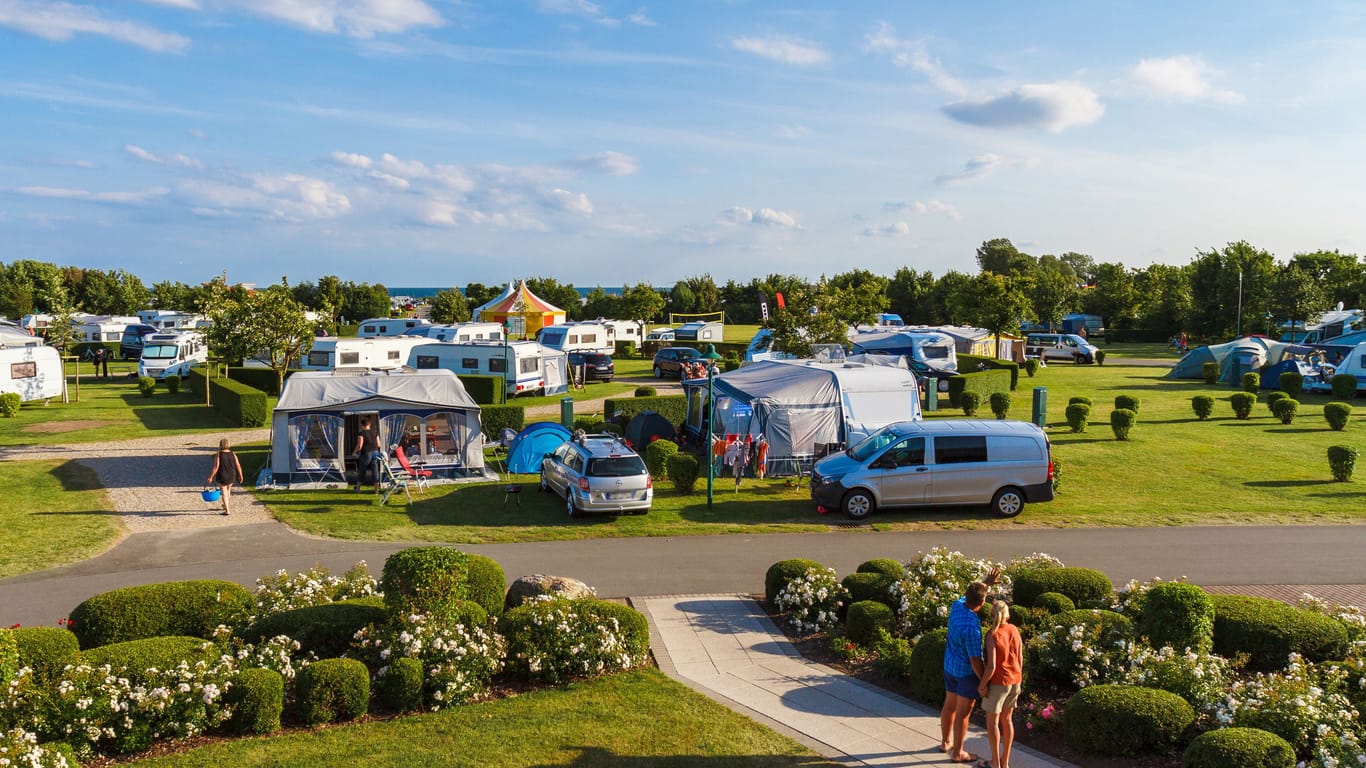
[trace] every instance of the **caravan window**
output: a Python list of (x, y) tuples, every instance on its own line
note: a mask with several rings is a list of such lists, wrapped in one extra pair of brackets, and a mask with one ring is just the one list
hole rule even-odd
[(490, 358), (488, 361), (488, 369), (490, 373), (506, 373), (506, 358)]
[(567, 339), (567, 344), (574, 344), (579, 342), (579, 336), (575, 335), (569, 335)]
[(950, 347), (946, 346), (933, 346), (927, 345), (921, 348), (922, 353), (926, 359), (947, 359), (949, 355)]
[(311, 367), (327, 367), (330, 365), (331, 357), (329, 352), (325, 351), (312, 351), (308, 353), (307, 364)]
[(539, 358), (524, 358), (519, 361), (519, 373), (525, 374), (530, 373), (536, 373), (539, 369)]
[(359, 352), (344, 352), (340, 354), (340, 365), (359, 365)]
[(467, 357), (461, 359), (461, 367), (466, 369), (477, 370), (479, 366), (477, 358)]
[(439, 368), (439, 360), (438, 356), (432, 355), (417, 355), (414, 366), (418, 369), (435, 369)]
[(387, 360), (396, 360), (400, 359), (400, 350), (387, 350)]
[(37, 374), (36, 362), (21, 362), (19, 363), (11, 363), (11, 379), (16, 379), (35, 378)]
[(580, 337), (581, 343), (596, 343), (596, 334), (595, 333), (591, 334), (584, 334)]

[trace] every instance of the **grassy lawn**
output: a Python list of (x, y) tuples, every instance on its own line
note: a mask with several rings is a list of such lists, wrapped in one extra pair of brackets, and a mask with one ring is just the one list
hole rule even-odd
[(833, 765), (795, 742), (729, 710), (653, 670), (642, 670), (431, 714), (266, 737), (219, 742), (174, 755), (125, 763), (143, 768), (171, 768), (210, 765), (293, 767), (328, 765), (407, 768), (417, 766), (567, 766), (601, 768), (667, 766), (702, 768), (758, 767), (791, 768)]
[(5, 545), (0, 548), (0, 578), (74, 562), (93, 556), (108, 547), (120, 533), (121, 525), (112, 514), (112, 508), (92, 471), (74, 462), (7, 462), (0, 476), (0, 528), (5, 531)]

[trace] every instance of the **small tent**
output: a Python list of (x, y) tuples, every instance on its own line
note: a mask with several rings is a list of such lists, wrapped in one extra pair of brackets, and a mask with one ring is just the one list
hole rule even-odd
[(624, 430), (624, 436), (627, 442), (636, 451), (643, 454), (649, 444), (655, 440), (662, 439), (670, 440), (674, 438), (676, 431), (675, 426), (665, 417), (654, 411), (648, 411), (637, 414), (629, 421)]
[(535, 473), (540, 472), (544, 455), (556, 449), (571, 437), (570, 431), (560, 424), (551, 422), (538, 422), (526, 426), (513, 440), (508, 450), (507, 463), (507, 471), (513, 473)]
[(409, 459), (433, 473), (433, 482), (485, 478), (479, 408), (454, 373), (443, 369), (414, 371), (363, 371), (299, 372), (288, 378), (272, 417), (271, 468), (276, 483), (289, 486), (342, 483), (354, 479), (359, 420), (367, 415), (379, 429), (382, 451), (392, 457), (392, 446), (402, 444)]
[(532, 293), (527, 287), (525, 281), (516, 284), (510, 283), (501, 295), (474, 310), (472, 314), (477, 321), (501, 323), (507, 328), (509, 336), (531, 337), (544, 327), (557, 324), (563, 324), (566, 320), (566, 311), (549, 303)]
[(1220, 381), (1238, 384), (1244, 371), (1255, 370), (1265, 365), (1273, 365), (1280, 362), (1288, 345), (1262, 336), (1247, 336), (1222, 344), (1203, 346), (1192, 350), (1180, 359), (1164, 378), (1203, 379), (1203, 363), (1214, 362), (1220, 365)]

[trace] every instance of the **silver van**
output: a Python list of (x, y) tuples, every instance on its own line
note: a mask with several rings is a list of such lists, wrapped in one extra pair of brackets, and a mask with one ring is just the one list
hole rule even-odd
[(1025, 351), (1026, 357), (1034, 357), (1042, 361), (1061, 360), (1082, 364), (1090, 364), (1095, 362), (1095, 354), (1100, 350), (1081, 336), (1074, 334), (1050, 333), (1029, 333), (1026, 338)]
[(540, 476), (540, 491), (554, 491), (565, 499), (568, 516), (572, 518), (589, 511), (624, 512), (640, 515), (646, 514), (652, 505), (652, 480), (642, 458), (619, 437), (611, 434), (579, 434), (544, 456)]
[(842, 510), (848, 517), (861, 520), (880, 507), (990, 505), (991, 510), (1002, 517), (1016, 517), (1027, 503), (1052, 501), (1054, 471), (1049, 440), (1041, 428), (1030, 422), (991, 420), (939, 419), (928, 421), (899, 422), (884, 427), (842, 453), (827, 456), (813, 466), (810, 495), (822, 511)]

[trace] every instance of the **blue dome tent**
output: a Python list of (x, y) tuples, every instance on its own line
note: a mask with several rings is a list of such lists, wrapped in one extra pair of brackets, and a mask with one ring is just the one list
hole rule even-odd
[(507, 471), (513, 473), (536, 473), (540, 471), (543, 457), (547, 453), (552, 452), (571, 437), (570, 431), (558, 423), (548, 422), (538, 422), (526, 426), (514, 439), (509, 448), (507, 460)]

